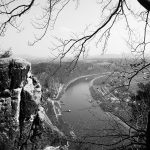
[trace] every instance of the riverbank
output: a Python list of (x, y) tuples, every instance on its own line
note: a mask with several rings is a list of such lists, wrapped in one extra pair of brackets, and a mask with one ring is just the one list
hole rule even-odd
[(67, 83), (69, 84), (66, 84), (65, 91), (70, 87), (76, 83), (80, 82), (84, 80), (85, 81), (89, 81), (102, 74), (100, 73), (98, 74), (94, 74), (81, 76), (74, 79)]
[(63, 83), (59, 88), (58, 93), (56, 97), (57, 98), (52, 99), (56, 101), (57, 101), (61, 98), (64, 93), (65, 89), (64, 91), (65, 87), (65, 85)]
[[(119, 135), (125, 135), (129, 136), (129, 127), (116, 117), (112, 115), (109, 113), (104, 112), (101, 108), (92, 98), (89, 88), (90, 81), (86, 81), (89, 79), (83, 80), (79, 82), (74, 82), (73, 86), (72, 86), (66, 90), (60, 101), (63, 102), (62, 108), (61, 108), (64, 115), (64, 121), (69, 124), (77, 136), (78, 140), (82, 142), (86, 140), (90, 142), (92, 141), (95, 143), (93, 149), (95, 150), (95, 146), (97, 143), (102, 144), (113, 144), (117, 141), (121, 140), (121, 136)], [(103, 149), (103, 147), (98, 147), (97, 150)], [(111, 134), (115, 136), (106, 137), (108, 136), (106, 135), (111, 135)], [(68, 112), (66, 110), (72, 110)]]
[[(60, 99), (64, 93), (68, 88), (72, 86), (76, 83), (80, 82), (84, 80), (84, 81), (88, 81), (92, 80), (96, 77), (102, 74), (102, 73), (99, 74), (94, 74), (81, 76), (76, 78), (72, 80), (66, 84), (64, 84), (60, 87), (57, 95), (56, 98), (52, 99), (58, 101), (59, 99), (60, 101)], [(103, 74), (107, 74), (105, 73), (103, 73)]]
[[(104, 81), (105, 80), (107, 79), (106, 75), (108, 74), (109, 76), (110, 72), (106, 72), (108, 73), (95, 74), (87, 75), (78, 77), (72, 80), (65, 85), (62, 85), (59, 89), (58, 95), (57, 95), (55, 99), (52, 100), (58, 101), (60, 100), (62, 96), (68, 88), (72, 87), (75, 84), (77, 84), (82, 81), (90, 82), (89, 87), (90, 93), (93, 99), (96, 100), (96, 101), (104, 112), (108, 112), (115, 116), (114, 117), (114, 118), (117, 117), (125, 122), (130, 123), (131, 115), (130, 113), (129, 115), (129, 108), (127, 108), (127, 104), (125, 102), (121, 102), (118, 98), (111, 93), (110, 93), (108, 89), (105, 91), (106, 86), (104, 89), (105, 84)], [(97, 80), (101, 79), (101, 81), (99, 81), (103, 83), (100, 88), (98, 85), (99, 83), (98, 84)]]
[[(124, 127), (130, 129), (130, 125), (132, 124), (131, 120), (132, 118), (131, 109), (128, 105), (127, 102), (124, 101), (115, 96), (114, 94), (109, 91), (111, 91), (109, 85), (103, 81), (105, 79), (102, 77), (98, 77), (94, 79), (90, 82), (90, 86), (89, 88), (91, 95), (93, 98), (99, 105), (103, 111), (107, 113), (112, 117), (118, 122), (118, 119), (124, 126)], [(99, 84), (102, 83), (104, 84)], [(107, 81), (108, 83), (108, 80)]]

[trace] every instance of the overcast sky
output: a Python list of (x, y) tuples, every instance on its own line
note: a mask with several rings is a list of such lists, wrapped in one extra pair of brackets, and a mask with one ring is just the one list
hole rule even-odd
[[(31, 25), (31, 20), (37, 15), (39, 11), (40, 10), (36, 8), (36, 6), (32, 9), (34, 9), (33, 13), (29, 13), (25, 15), (22, 19), (23, 21), (20, 20), (22, 31), (18, 33), (16, 30), (11, 27), (7, 30), (6, 34), (4, 37), (0, 37), (1, 47), (2, 48), (7, 50), (10, 46), (15, 54), (24, 54), (34, 56), (51, 56), (50, 49), (48, 48), (51, 48), (54, 41), (53, 37), (55, 36), (63, 38), (70, 38), (68, 37), (74, 33), (81, 34), (86, 27), (87, 26), (89, 26), (90, 31), (94, 30), (99, 24), (102, 19), (100, 11), (101, 13), (100, 7), (96, 2), (96, 0), (80, 0), (80, 4), (76, 10), (76, 3), (74, 2), (69, 3), (61, 13), (58, 18), (55, 25), (54, 30), (49, 30), (44, 38), (35, 45), (33, 46), (28, 46), (28, 42), (32, 42), (34, 38), (34, 34), (36, 34), (36, 32)], [(112, 30), (111, 32), (111, 36), (108, 48), (106, 53), (109, 54), (118, 54), (129, 53), (129, 50), (127, 46), (126, 41), (127, 33), (125, 33), (126, 27), (125, 29), (124, 22), (118, 21), (118, 22)], [(90, 46), (90, 50), (89, 55), (92, 56), (97, 55), (101, 55), (102, 51), (101, 52), (101, 47), (96, 48), (95, 46), (95, 42), (93, 42)], [(132, 17), (131, 16), (130, 21), (131, 21), (133, 26), (136, 26), (137, 22), (134, 21)], [(135, 2), (135, 6), (139, 4)]]

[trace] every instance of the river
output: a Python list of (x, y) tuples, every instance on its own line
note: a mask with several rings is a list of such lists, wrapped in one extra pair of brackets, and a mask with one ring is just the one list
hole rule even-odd
[(128, 132), (123, 125), (118, 122), (111, 117), (111, 116), (106, 113), (100, 108), (99, 104), (95, 102), (92, 98), (90, 93), (89, 88), (90, 81), (84, 80), (84, 79), (80, 82), (76, 82), (66, 90), (66, 91), (60, 100), (63, 104), (62, 106), (62, 110), (64, 121), (70, 125), (74, 131), (78, 138), (79, 137), (83, 142), (92, 143), (89, 145), (88, 143), (88, 148), (94, 150), (99, 149), (105, 149), (110, 146), (103, 146), (106, 145), (110, 145), (119, 140), (120, 140), (120, 135), (119, 138), (115, 135), (125, 134)]

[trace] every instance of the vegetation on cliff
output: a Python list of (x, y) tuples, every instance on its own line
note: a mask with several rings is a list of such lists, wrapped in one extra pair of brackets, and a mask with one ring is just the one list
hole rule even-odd
[[(114, 73), (116, 74), (110, 77), (108, 76), (96, 78), (97, 79), (93, 80), (92, 84), (90, 87), (91, 94), (94, 100), (95, 99), (99, 105), (105, 112), (109, 112), (113, 114), (118, 117), (129, 126), (131, 131), (134, 130), (135, 133), (130, 136), (133, 136), (133, 140), (131, 137), (129, 144), (132, 147), (142, 149), (146, 149), (147, 140), (147, 136), (149, 136), (147, 130), (147, 125), (149, 124), (148, 119), (148, 113), (150, 110), (149, 101), (150, 103), (149, 96), (149, 92), (150, 84), (148, 80), (145, 81), (145, 83), (139, 81), (139, 83), (135, 83), (133, 82), (130, 87), (133, 87), (133, 84), (137, 86), (136, 89), (127, 88), (124, 84), (125, 84), (125, 80), (124, 76), (122, 81), (121, 78), (123, 78), (119, 75), (118, 77), (118, 73)], [(139, 77), (136, 78), (139, 79)]]
[[(60, 117), (58, 119), (54, 110), (56, 106), (50, 101), (43, 100), (41, 88), (40, 84), (36, 78), (32, 76), (30, 63), (26, 62), (27, 61), (20, 59), (8, 58), (4, 58), (0, 60), (0, 150), (31, 150), (29, 149), (36, 150), (42, 150), (49, 146), (58, 147), (66, 149), (67, 147), (67, 141), (64, 133), (59, 130), (57, 126), (61, 127), (64, 131), (68, 129), (62, 128), (59, 123)], [(48, 115), (45, 108), (48, 104), (52, 106), (47, 108), (48, 110), (51, 109), (52, 117), (48, 112)]]

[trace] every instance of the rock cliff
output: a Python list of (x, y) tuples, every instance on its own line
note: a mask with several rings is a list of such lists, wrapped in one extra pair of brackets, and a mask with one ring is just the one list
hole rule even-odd
[(31, 70), (31, 64), (23, 59), (7, 58), (0, 59), (0, 150), (47, 150), (56, 149), (67, 150), (67, 141), (65, 136), (63, 132), (65, 127), (62, 127), (62, 123), (61, 116), (59, 111), (59, 104), (50, 100), (45, 101), (42, 96), (41, 86), (37, 79), (32, 75)]

